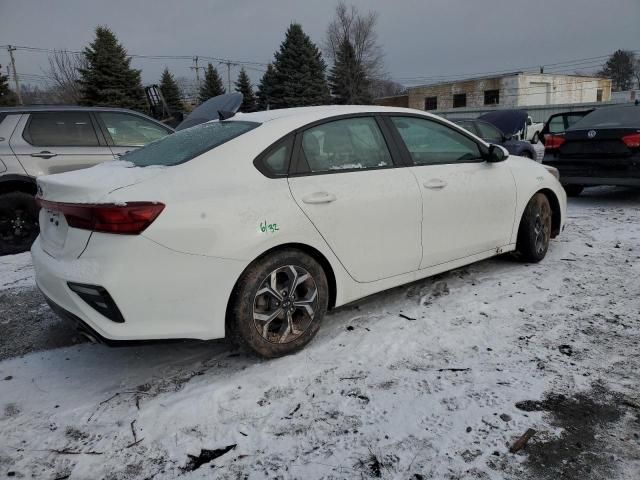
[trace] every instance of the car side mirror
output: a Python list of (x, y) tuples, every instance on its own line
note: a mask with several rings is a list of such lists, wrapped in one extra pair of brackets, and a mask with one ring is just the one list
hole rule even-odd
[(491, 163), (495, 163), (505, 161), (509, 156), (509, 152), (503, 147), (492, 143), (489, 147), (488, 153), (486, 157), (486, 160)]
[(507, 134), (503, 135), (503, 141), (506, 141), (504, 142), (511, 140), (513, 137), (513, 135), (505, 135)]

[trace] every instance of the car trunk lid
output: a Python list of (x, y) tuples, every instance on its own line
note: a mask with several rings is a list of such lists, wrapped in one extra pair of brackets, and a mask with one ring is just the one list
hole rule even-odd
[(564, 136), (565, 140), (559, 149), (560, 158), (580, 159), (582, 158), (587, 159), (591, 158), (598, 159), (613, 159), (630, 157), (633, 153), (631, 149), (622, 140), (624, 136), (635, 132), (635, 129), (619, 129), (590, 129), (567, 131)]
[(152, 178), (167, 170), (167, 167), (135, 167), (128, 162), (116, 161), (106, 163), (87, 169), (53, 175), (38, 177), (38, 199), (42, 201), (42, 207), (39, 214), (41, 246), (46, 253), (55, 258), (77, 258), (84, 250), (91, 236), (92, 230), (70, 227), (64, 214), (56, 205), (79, 204), (83, 205), (106, 203), (111, 192)]

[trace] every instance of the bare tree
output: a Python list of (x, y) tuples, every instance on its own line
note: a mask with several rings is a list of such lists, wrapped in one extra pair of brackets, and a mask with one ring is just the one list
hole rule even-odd
[(387, 79), (379, 79), (371, 82), (370, 87), (371, 92), (374, 98), (377, 98), (393, 96), (403, 95), (407, 93), (407, 88), (403, 85), (397, 82)]
[(378, 17), (378, 13), (370, 11), (365, 14), (361, 14), (354, 5), (349, 7), (341, 0), (336, 7), (335, 17), (328, 26), (324, 48), (326, 56), (334, 63), (339, 49), (345, 40), (350, 42), (355, 52), (355, 59), (364, 69), (366, 75), (370, 80), (382, 79), (386, 77), (384, 69), (384, 54), (381, 47), (378, 43), (377, 35), (375, 29)]
[(75, 104), (79, 103), (81, 96), (79, 82), (79, 68), (86, 68), (86, 60), (83, 55), (61, 50), (54, 50), (53, 54), (49, 56), (49, 69), (45, 72), (52, 82), (59, 101), (66, 104)]

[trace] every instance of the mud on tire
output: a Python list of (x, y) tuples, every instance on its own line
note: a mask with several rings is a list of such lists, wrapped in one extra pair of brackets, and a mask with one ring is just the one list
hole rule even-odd
[(232, 341), (264, 357), (273, 358), (289, 354), (301, 349), (315, 336), (326, 313), (328, 305), (329, 291), (326, 275), (319, 263), (308, 255), (298, 249), (286, 249), (271, 253), (257, 260), (245, 270), (238, 282), (232, 295), (226, 321), (227, 335)]

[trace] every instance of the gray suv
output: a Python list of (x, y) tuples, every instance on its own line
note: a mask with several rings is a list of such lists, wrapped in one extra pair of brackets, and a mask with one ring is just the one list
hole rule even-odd
[(139, 113), (125, 109), (94, 107), (45, 106), (0, 108), (0, 255), (18, 253), (29, 249), (38, 233), (38, 208), (35, 202), (37, 176), (79, 169), (117, 158), (122, 154), (173, 132), (171, 128), (153, 119)]

